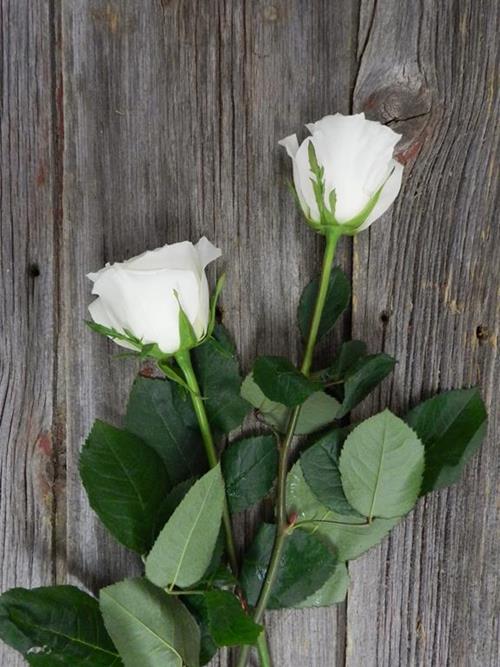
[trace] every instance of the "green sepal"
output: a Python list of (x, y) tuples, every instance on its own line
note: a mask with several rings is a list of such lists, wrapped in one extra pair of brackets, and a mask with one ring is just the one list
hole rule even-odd
[(120, 340), (128, 343), (136, 347), (139, 354), (143, 347), (142, 341), (130, 332), (125, 332), (123, 333), (111, 327), (107, 327), (92, 321), (84, 320), (85, 323), (91, 330), (114, 340)]
[(123, 341), (133, 346), (137, 349), (115, 354), (113, 358), (135, 357), (143, 360), (149, 358), (159, 361), (164, 361), (171, 356), (162, 351), (159, 347), (157, 343), (152, 343), (144, 344), (142, 340), (125, 328), (123, 333), (113, 328), (107, 327), (92, 321), (85, 320), (85, 324), (93, 331), (109, 338), (115, 341)]
[(207, 329), (206, 336), (205, 334), (204, 339), (212, 336), (215, 327), (216, 321), (216, 309), (219, 298), (226, 281), (226, 275), (224, 272), (218, 279), (215, 288), (214, 292), (211, 299), (210, 306), (210, 312), (209, 323)]
[[(383, 189), (394, 172), (393, 168), (380, 187), (373, 195), (365, 206), (356, 216), (344, 223), (339, 223), (335, 216), (337, 199), (336, 191), (332, 190), (328, 195), (329, 209), (325, 204), (325, 192), (324, 167), (318, 163), (314, 144), (310, 141), (308, 145), (308, 155), (310, 171), (314, 177), (310, 178), (319, 214), (319, 220), (313, 220), (310, 212), (304, 211), (302, 205), (299, 205), (310, 227), (319, 234), (326, 235), (335, 229), (340, 235), (355, 236), (374, 208), (379, 199)], [(293, 187), (294, 196), (298, 201), (298, 195)]]
[(331, 215), (333, 220), (335, 220), (335, 216), (336, 206), (337, 201), (336, 190), (334, 189), (329, 193), (330, 213)]
[(180, 344), (177, 352), (181, 352), (185, 350), (188, 350), (196, 346), (200, 343), (200, 339), (194, 330), (190, 321), (182, 307), (179, 299), (178, 292), (174, 290), (174, 294), (177, 300), (179, 307), (179, 332)]
[(357, 235), (360, 226), (361, 227), (373, 210), (379, 199), (383, 189), (394, 172), (393, 168), (379, 189), (374, 194), (359, 214), (347, 222), (340, 225), (343, 234), (351, 236)]
[(166, 359), (171, 355), (168, 355), (160, 349), (157, 343), (150, 343), (142, 346), (139, 356), (142, 359), (150, 358), (161, 361)]
[(324, 167), (319, 165), (313, 143), (310, 141), (308, 145), (308, 154), (310, 169), (314, 176), (311, 180), (312, 185), (320, 217), (320, 222), (329, 226), (335, 223), (334, 215), (326, 208), (324, 200), (325, 192)]
[(158, 361), (158, 366), (160, 369), (168, 379), (180, 385), (184, 389), (195, 396), (200, 396), (191, 389), (180, 375), (170, 365), (169, 360), (165, 358)]

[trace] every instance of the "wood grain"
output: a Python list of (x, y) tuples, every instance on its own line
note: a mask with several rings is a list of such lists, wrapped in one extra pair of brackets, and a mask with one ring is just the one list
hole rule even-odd
[[(91, 590), (140, 570), (136, 559), (115, 543), (91, 512), (78, 477), (78, 451), (96, 416), (119, 424), (136, 364), (112, 358), (113, 345), (88, 332), (83, 323), (91, 296), (87, 272), (165, 243), (206, 235), (225, 250), (216, 270), (229, 273), (222, 301), (224, 321), (238, 342), (245, 371), (257, 353), (301, 355), (294, 311), (301, 291), (319, 265), (322, 244), (299, 219), (285, 186), (290, 167), (276, 141), (329, 112), (362, 110), (404, 132), (402, 157), (407, 163), (404, 190), (394, 211), (354, 242), (344, 241), (337, 260), (354, 279), (353, 309), (318, 354), (326, 360), (342, 335), (365, 338), (373, 352), (383, 349), (401, 360), (393, 378), (357, 412), (359, 417), (388, 405), (399, 410), (440, 388), (478, 383), (490, 402), (499, 380), (495, 357), (499, 322), (494, 280), (500, 261), (493, 160), (498, 148), (494, 129), (497, 8), (493, 0), (398, 3), (394, 0), (255, 0), (64, 0), (0, 0), (2, 32), (1, 180), (2, 362), (0, 383), (2, 588), (69, 582)], [(499, 663), (497, 604), (498, 536), (495, 512), (498, 418), (491, 419), (489, 440), (457, 488), (429, 497), (380, 547), (350, 566), (353, 584), (346, 604), (331, 609), (269, 613), (267, 619), (275, 665), (290, 667), (454, 666), (491, 667)], [(240, 517), (237, 530), (241, 548), (251, 540), (258, 514)], [(24, 662), (0, 645), (0, 664), (18, 667)], [(234, 661), (225, 651), (212, 664), (227, 667)]]
[[(64, 480), (61, 468), (62, 442), (55, 426), (58, 420), (55, 392), (58, 309), (57, 266), (58, 253), (57, 242), (59, 199), (57, 156), (59, 148), (56, 119), (57, 79), (55, 75), (53, 17), (49, 3), (9, 2), (3, 0), (0, 4), (0, 67), (2, 82), (0, 105), (0, 212), (0, 264), (2, 296), (0, 315), (0, 523), (1, 540), (0, 555), (1, 591), (16, 586), (34, 587), (55, 581), (57, 558), (57, 514), (60, 503), (64, 504)], [(15, 667), (25, 663), (20, 656), (4, 646), (0, 646), (0, 664)]]
[(394, 376), (374, 399), (366, 402), (355, 416), (366, 416), (386, 404), (401, 412), (434, 392), (452, 387), (479, 385), (491, 411), (488, 441), (467, 468), (459, 485), (424, 498), (406, 521), (378, 548), (349, 567), (353, 583), (348, 598), (347, 627), (347, 663), (348, 667), (427, 666), (479, 667), (499, 664), (498, 624), (499, 594), (497, 576), (500, 564), (498, 546), (498, 391), (500, 372), (497, 356), (497, 336), (500, 323), (498, 305), (498, 269), (500, 262), (497, 185), (495, 181), (495, 161), (498, 157), (498, 136), (494, 131), (498, 102), (494, 83), (498, 72), (494, 45), (498, 24), (497, 3), (362, 2), (360, 30), (360, 65), (354, 92), (354, 107), (404, 132), (402, 158), (407, 162), (403, 191), (393, 212), (354, 242), (354, 279), (353, 336), (367, 340), (372, 350), (382, 349), (400, 360)]

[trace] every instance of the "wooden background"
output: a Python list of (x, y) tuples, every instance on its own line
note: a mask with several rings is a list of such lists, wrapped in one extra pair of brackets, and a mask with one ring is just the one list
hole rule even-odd
[[(0, 382), (1, 532), (1, 588), (70, 582), (92, 589), (137, 571), (135, 559), (106, 535), (88, 507), (77, 474), (78, 451), (95, 416), (118, 421), (135, 368), (133, 363), (111, 360), (112, 345), (85, 330), (83, 323), (91, 293), (86, 272), (161, 244), (206, 235), (223, 248), (229, 280), (223, 296), (224, 320), (239, 344), (245, 371), (257, 352), (299, 354), (297, 330), (292, 324), (299, 294), (321, 260), (321, 241), (302, 223), (283, 183), (291, 169), (276, 141), (329, 112), (363, 111), (404, 133), (400, 157), (406, 164), (403, 190), (393, 210), (358, 239), (342, 241), (339, 262), (353, 278), (353, 308), (343, 323), (344, 334), (366, 339), (372, 352), (383, 350), (400, 359), (393, 377), (358, 410), (358, 417), (387, 404), (398, 411), (440, 389), (479, 383), (492, 412), (488, 439), (458, 487), (424, 498), (409, 518), (378, 547), (350, 566), (352, 583), (346, 603), (330, 609), (271, 613), (268, 619), (275, 665), (290, 667), (492, 667), (499, 664), (497, 467), (500, 419), (494, 408), (500, 377), (497, 354), (499, 238), (496, 156), (498, 2), (491, 0), (0, 0), (1, 40), (1, 375)], [(18, 667), (23, 661), (2, 645), (0, 665)], [(239, 529), (240, 539), (251, 536), (253, 517)], [(231, 659), (222, 654), (213, 665), (230, 666)], [(339, 333), (322, 350), (328, 355)]]

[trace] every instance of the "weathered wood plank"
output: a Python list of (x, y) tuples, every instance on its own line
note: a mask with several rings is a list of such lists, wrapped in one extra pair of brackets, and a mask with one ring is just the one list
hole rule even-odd
[[(14, 586), (37, 586), (53, 582), (55, 575), (55, 521), (57, 506), (59, 439), (53, 431), (56, 330), (57, 324), (57, 253), (56, 246), (57, 216), (53, 214), (57, 207), (56, 130), (54, 121), (55, 77), (51, 45), (52, 19), (49, 3), (1, 0), (0, 5), (0, 68), (2, 79), (0, 106), (0, 264), (2, 296), (0, 315), (0, 530), (1, 534), (0, 565), (1, 591)], [(0, 643), (0, 664), (19, 667), (24, 661), (6, 646)]]
[[(109, 358), (113, 347), (84, 331), (81, 318), (89, 298), (84, 272), (160, 244), (207, 234), (224, 249), (229, 280), (223, 298), (224, 319), (240, 344), (246, 368), (258, 351), (299, 354), (297, 332), (292, 323), (299, 295), (320, 257), (320, 244), (298, 219), (283, 182), (290, 169), (276, 141), (335, 107), (347, 111), (354, 68), (351, 35), (355, 36), (355, 11), (350, 1), (334, 8), (324, 1), (308, 12), (307, 3), (295, 2), (277, 7), (265, 2), (156, 3), (70, 2), (63, 5), (65, 112), (64, 208), (65, 212), (64, 260), (66, 265), (63, 314), (66, 346), (68, 425), (68, 556), (71, 579), (91, 588), (131, 572), (134, 562), (111, 542), (89, 510), (77, 477), (77, 452), (94, 416), (118, 420), (134, 369)], [(274, 655), (285, 665), (299, 659), (301, 665), (332, 664), (343, 651), (343, 636), (336, 642), (337, 610), (271, 615), (270, 624)], [(251, 518), (245, 530), (248, 539), (255, 523)], [(349, 250), (344, 257), (349, 268)]]
[(352, 667), (412, 666), (417, 665), (481, 667), (499, 665), (498, 622), (498, 479), (498, 453), (499, 428), (496, 393), (500, 377), (496, 360), (499, 320), (497, 291), (491, 280), (500, 265), (498, 199), (494, 175), (494, 160), (498, 153), (498, 136), (495, 132), (495, 44), (498, 27), (498, 4), (493, 2), (363, 2), (360, 28), (361, 62), (354, 95), (355, 107), (404, 131), (407, 166), (403, 192), (393, 213), (355, 241), (353, 335), (367, 340), (373, 350), (383, 349), (400, 359), (393, 381), (387, 381), (378, 397), (366, 403), (356, 416), (365, 415), (387, 403), (399, 411), (439, 389), (479, 384), (492, 412), (487, 443), (467, 468), (462, 482), (455, 488), (427, 497), (382, 546), (350, 566), (353, 583), (348, 600), (347, 666)]
[[(363, 0), (358, 18), (358, 2), (178, 1), (101, 0), (29, 3), (0, 0), (2, 40), (1, 166), (2, 374), (0, 380), (2, 587), (69, 581), (92, 590), (138, 570), (138, 561), (114, 543), (90, 511), (78, 478), (78, 451), (95, 416), (119, 422), (135, 367), (131, 362), (112, 360), (113, 346), (86, 331), (82, 323), (90, 287), (84, 273), (159, 244), (207, 234), (224, 249), (229, 280), (223, 299), (224, 319), (240, 345), (245, 370), (259, 352), (301, 355), (294, 317), (298, 296), (321, 258), (321, 242), (301, 222), (283, 184), (290, 167), (275, 141), (309, 121), (335, 110), (347, 112), (353, 88), (355, 108), (403, 129), (408, 167), (404, 191), (394, 212), (356, 241), (352, 269), (355, 285), (352, 334), (401, 359), (394, 378), (357, 415), (369, 414), (386, 402), (398, 410), (439, 388), (478, 382), (491, 402), (499, 378), (494, 366), (499, 319), (490, 278), (500, 262), (493, 184), (494, 39), (499, 13), (492, 0), (403, 3)], [(268, 614), (274, 663), (294, 667), (437, 665), (488, 667), (498, 663), (495, 511), (498, 416), (491, 421), (489, 443), (468, 469), (461, 486), (424, 500), (414, 514), (377, 550), (351, 566), (353, 582), (347, 607)], [(241, 544), (250, 540), (257, 517), (249, 516), (237, 526)], [(25, 663), (1, 645), (0, 662), (16, 667)], [(345, 241), (338, 261), (351, 271), (351, 243)], [(67, 513), (65, 505), (63, 445), (67, 448)], [(339, 333), (322, 348), (326, 358)], [(232, 664), (224, 652), (213, 664)]]
[[(289, 160), (277, 144), (278, 140), (294, 132), (305, 135), (304, 124), (334, 110), (347, 111), (354, 70), (353, 54), (356, 17), (354, 2), (322, 2), (312, 4), (301, 2), (273, 3), (228, 3), (228, 7), (244, 7), (245, 11), (233, 9), (237, 30), (230, 46), (233, 75), (232, 86), (223, 81), (222, 136), (223, 146), (232, 139), (231, 152), (235, 157), (230, 170), (220, 184), (220, 190), (227, 203), (214, 227), (217, 238), (223, 232), (228, 261), (230, 289), (224, 295), (225, 319), (234, 332), (242, 353), (244, 367), (248, 370), (258, 354), (286, 354), (299, 361), (302, 350), (296, 322), (296, 308), (301, 291), (320, 266), (323, 240), (314, 236), (297, 213), (285, 183), (290, 176)], [(342, 606), (336, 608), (268, 613), (266, 618), (272, 653), (278, 665), (309, 666), (343, 664), (344, 644), (344, 612)], [(256, 516), (247, 516), (244, 524), (246, 543), (254, 531)], [(338, 260), (350, 272), (350, 248), (346, 244)], [(227, 152), (222, 154), (222, 166), (226, 168)]]

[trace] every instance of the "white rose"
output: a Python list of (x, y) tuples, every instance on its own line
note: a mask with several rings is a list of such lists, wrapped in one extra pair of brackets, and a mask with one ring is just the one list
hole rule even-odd
[[(156, 343), (163, 353), (172, 354), (178, 351), (180, 346), (179, 315), (179, 303), (200, 340), (207, 331), (209, 319), (209, 290), (204, 268), (221, 255), (221, 251), (204, 237), (195, 245), (187, 241), (165, 246), (142, 254), (126, 261), (107, 265), (99, 271), (87, 275), (94, 283), (92, 293), (99, 296), (88, 307), (93, 320), (98, 324), (115, 330), (122, 334), (128, 332), (146, 344)], [(115, 338), (117, 343), (125, 347), (135, 349), (133, 345)]]
[[(305, 215), (314, 223), (322, 222), (313, 187), (309, 156), (309, 144), (312, 143), (319, 166), (324, 168), (324, 200), (327, 211), (334, 214), (335, 223), (341, 225), (350, 223), (365, 210), (371, 201), (375, 205), (355, 231), (365, 229), (384, 213), (394, 201), (401, 187), (403, 167), (393, 159), (394, 147), (402, 136), (378, 122), (370, 121), (362, 114), (347, 116), (339, 114), (326, 116), (317, 122), (306, 126), (311, 134), (299, 147), (296, 135), (292, 135), (278, 142), (285, 147), (293, 163), (293, 175), (296, 192)], [(335, 211), (331, 211), (330, 194), (334, 190), (336, 195)], [(381, 188), (377, 201), (371, 200)]]

